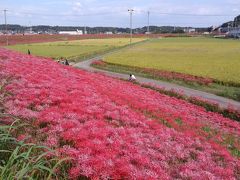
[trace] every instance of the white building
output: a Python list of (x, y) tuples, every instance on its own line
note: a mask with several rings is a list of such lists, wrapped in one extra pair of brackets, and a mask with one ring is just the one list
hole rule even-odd
[(192, 33), (196, 32), (196, 29), (194, 28), (185, 28), (184, 31), (186, 33)]
[(105, 34), (110, 35), (114, 34), (112, 33), (114, 32), (105, 32)]
[(76, 31), (59, 31), (59, 34), (66, 35), (83, 35), (83, 31), (82, 30), (78, 30)]

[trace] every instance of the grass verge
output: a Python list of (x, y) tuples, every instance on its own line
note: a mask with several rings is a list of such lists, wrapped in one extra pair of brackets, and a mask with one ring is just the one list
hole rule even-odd
[[(20, 120), (15, 118), (14, 117), (15, 121), (9, 125), (4, 124), (0, 124), (0, 180), (11, 179), (66, 179), (66, 170), (61, 169), (62, 164), (68, 159), (61, 158), (56, 156), (56, 152), (48, 147), (35, 144), (36, 143), (27, 142), (28, 139), (18, 140), (16, 136), (18, 133), (26, 124)], [(9, 118), (13, 119), (13, 117), (4, 114), (0, 114), (0, 120), (7, 118), (9, 121)]]

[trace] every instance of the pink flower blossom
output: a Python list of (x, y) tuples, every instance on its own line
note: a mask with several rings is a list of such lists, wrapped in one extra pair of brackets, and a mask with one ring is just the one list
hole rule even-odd
[(12, 77), (5, 89), (12, 94), (5, 97), (4, 104), (8, 113), (28, 120), (38, 126), (37, 132), (46, 134), (47, 138), (43, 143), (56, 147), (59, 154), (71, 157), (73, 166), (69, 173), (70, 177), (75, 178), (84, 176), (94, 179), (224, 179), (235, 179), (239, 178), (240, 160), (232, 155), (225, 144), (227, 136), (233, 139), (232, 145), (239, 150), (240, 124), (217, 113), (208, 112), (203, 108), (185, 101), (177, 99), (137, 85), (108, 77), (101, 74), (88, 72), (61, 65), (48, 59), (25, 55), (0, 48), (0, 57), (7, 57), (0, 63), (0, 79)]

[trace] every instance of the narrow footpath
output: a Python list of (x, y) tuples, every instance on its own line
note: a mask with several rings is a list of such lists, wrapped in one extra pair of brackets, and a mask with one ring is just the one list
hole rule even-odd
[[(236, 109), (240, 111), (240, 102), (235, 101), (227, 98), (222, 97), (212, 94), (205, 92), (200, 91), (170, 83), (158, 80), (155, 80), (136, 76), (137, 82), (142, 83), (149, 83), (166, 89), (167, 90), (174, 90), (179, 91), (183, 93), (187, 96), (192, 97), (190, 96), (203, 98), (212, 102), (218, 103), (220, 107), (225, 108), (229, 107), (229, 105), (233, 106)], [(96, 60), (102, 59), (102, 56), (100, 56), (81, 62), (77, 63), (73, 65), (74, 67), (83, 69), (88, 71), (95, 72), (100, 72), (106, 75), (116, 78), (126, 79), (126, 81), (129, 77), (129, 75), (107, 71), (91, 67), (91, 63), (95, 61)]]

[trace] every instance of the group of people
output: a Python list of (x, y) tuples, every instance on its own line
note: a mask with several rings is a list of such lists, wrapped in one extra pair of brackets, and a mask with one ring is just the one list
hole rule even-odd
[[(67, 59), (63, 60), (65, 59), (61, 58), (56, 62), (69, 66), (70, 65)], [(129, 81), (136, 81), (136, 77), (132, 74), (130, 74), (129, 79)], [(31, 55), (31, 53), (29, 49), (28, 50), (28, 55)]]
[(62, 58), (61, 58), (56, 62), (69, 66), (70, 65), (68, 60), (66, 58), (65, 60)]
[[(65, 60), (62, 58), (61, 58), (56, 62), (69, 66), (70, 65), (68, 60), (66, 58)], [(28, 48), (27, 53), (29, 55), (31, 55), (31, 52)]]

